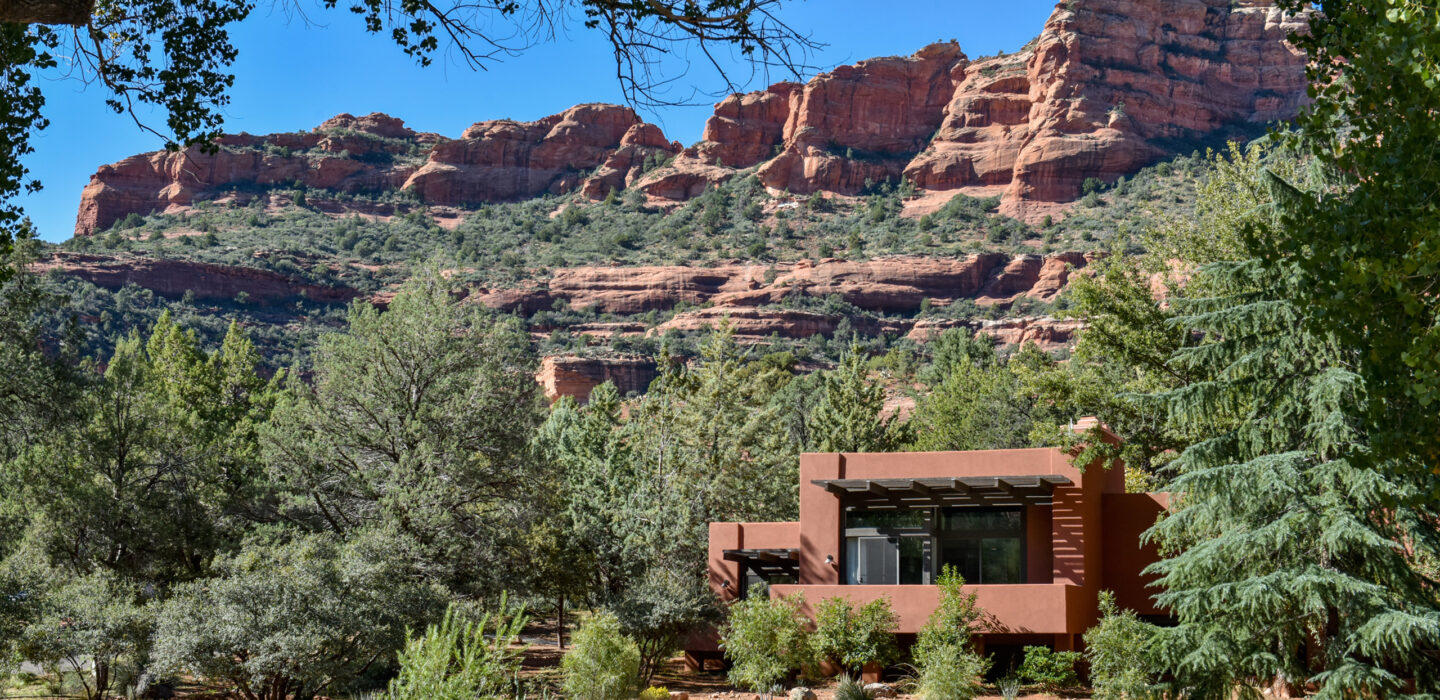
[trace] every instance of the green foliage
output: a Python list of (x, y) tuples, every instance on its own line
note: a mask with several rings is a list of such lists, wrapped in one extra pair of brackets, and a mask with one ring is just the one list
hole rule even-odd
[(837, 680), (834, 692), (834, 700), (874, 700), (874, 694), (866, 689), (857, 677), (847, 672), (841, 674)]
[(502, 596), (497, 610), (485, 613), (477, 620), (465, 620), (452, 603), (439, 624), (430, 624), (421, 636), (407, 635), (405, 646), (398, 654), (398, 675), (390, 683), (386, 697), (392, 700), (473, 700), (477, 698), (508, 698), (511, 680), (520, 669), (522, 651), (513, 647), (528, 619), (523, 608), (512, 610), (507, 607), (507, 598)]
[(627, 700), (633, 696), (639, 683), (640, 652), (634, 641), (623, 634), (618, 620), (610, 613), (599, 613), (587, 621), (574, 635), (573, 648), (562, 660), (566, 696), (579, 700)]
[(989, 661), (975, 653), (972, 649), (948, 643), (943, 643), (932, 648), (924, 663), (918, 666), (917, 693), (924, 700), (971, 700), (981, 693), (981, 681), (989, 666)]
[[(133, 683), (149, 652), (152, 610), (144, 606), (140, 589), (109, 572), (99, 572), (76, 578), (68, 578), (63, 572), (49, 571), (42, 575), (52, 580), (20, 595), (35, 596), (36, 613), (22, 629), (14, 645), (17, 656), (42, 666), (51, 675), (74, 674), (83, 697), (94, 700), (109, 697), (114, 688), (124, 688)], [(32, 578), (32, 584), (41, 582)]]
[(1038, 425), (1052, 425), (1063, 418), (1055, 405), (1037, 401), (1020, 379), (1026, 374), (1054, 367), (1053, 361), (1032, 346), (1026, 346), (1003, 362), (997, 360), (982, 341), (946, 343), (937, 350), (935, 364), (920, 374), (924, 377), (941, 380), (929, 393), (918, 400), (911, 422), (915, 437), (911, 448), (926, 451), (1014, 448), (1055, 442), (1053, 436), (1035, 430)]
[(640, 692), (639, 696), (639, 700), (669, 700), (670, 694), (668, 689), (663, 686), (651, 686)]
[(286, 696), (309, 697), (328, 689), (342, 690), (364, 668), (392, 657), (405, 641), (406, 630), (439, 614), (444, 602), (438, 591), (417, 582), (383, 536), (365, 536), (341, 543), (330, 535), (313, 535), (282, 544), (248, 546), (234, 556), (216, 561), (217, 576), (180, 586), (160, 610), (153, 651), (155, 666), (173, 672), (185, 671), (229, 685), (242, 697), (252, 700), (285, 700)]
[(969, 700), (979, 694), (980, 682), (990, 665), (989, 660), (979, 655), (973, 648), (972, 637), (985, 614), (976, 605), (976, 595), (963, 590), (964, 580), (953, 566), (946, 565), (937, 582), (940, 589), (939, 604), (919, 632), (911, 654), (917, 673), (918, 693), (926, 700)]
[(766, 692), (810, 663), (808, 621), (801, 612), (802, 597), (774, 598), (752, 595), (730, 607), (728, 620), (721, 633), (721, 645), (731, 663), (729, 678), (733, 684), (759, 692)]
[(900, 620), (891, 607), (889, 599), (882, 597), (864, 604), (857, 608), (846, 598), (834, 597), (821, 601), (815, 611), (815, 629), (811, 637), (812, 650), (817, 659), (830, 661), (845, 669), (856, 670), (868, 663), (888, 665), (897, 660), (900, 654), (895, 638), (895, 632)]
[(1075, 664), (1083, 658), (1079, 652), (1069, 651), (1056, 651), (1044, 646), (1026, 646), (1024, 658), (1017, 674), (1024, 680), (1039, 685), (1050, 693), (1080, 685), (1075, 669)]
[(533, 377), (535, 362), (524, 337), (513, 324), (473, 306), (462, 306), (450, 296), (450, 286), (436, 271), (408, 281), (383, 314), (362, 301), (351, 308), (348, 331), (324, 336), (315, 362), (313, 384), (291, 381), (263, 435), (264, 451), (275, 478), (298, 497), (281, 504), (284, 517), (342, 535), (371, 526), (391, 531), (404, 551), (427, 562), (426, 576), (456, 588), (499, 593), (507, 566), (524, 566), (506, 551), (517, 544), (518, 525), (539, 514), (523, 507), (530, 489), (542, 487), (544, 476), (528, 449), (532, 433), (543, 418), (542, 398)]
[(853, 349), (836, 369), (824, 374), (819, 401), (811, 411), (807, 427), (809, 435), (808, 450), (818, 452), (892, 452), (906, 437), (904, 427), (892, 417), (886, 418), (881, 416), (885, 401), (884, 387), (869, 378), (868, 365), (859, 353)]
[(973, 647), (972, 638), (984, 616), (983, 612), (976, 604), (976, 595), (964, 590), (964, 579), (952, 565), (945, 565), (937, 582), (940, 593), (938, 605), (918, 634), (910, 653), (918, 666), (927, 666), (932, 658), (940, 662), (948, 659), (947, 652), (957, 649), (968, 650)]
[(1099, 622), (1084, 634), (1085, 656), (1089, 664), (1090, 683), (1096, 700), (1133, 700), (1149, 695), (1158, 677), (1153, 641), (1155, 632), (1152, 626), (1140, 620), (1133, 611), (1118, 609), (1112, 592), (1102, 591), (1099, 602), (1101, 616)]

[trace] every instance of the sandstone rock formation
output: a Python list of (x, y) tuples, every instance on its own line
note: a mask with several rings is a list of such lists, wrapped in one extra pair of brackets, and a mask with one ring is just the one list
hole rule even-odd
[(699, 163), (723, 171), (759, 164), (758, 175), (766, 185), (799, 193), (824, 190), (854, 195), (869, 181), (906, 177), (922, 189), (949, 190), (975, 186), (1006, 186), (1003, 212), (1020, 214), (1028, 202), (1065, 202), (1077, 198), (1087, 177), (1112, 181), (1219, 131), (1293, 117), (1305, 99), (1304, 56), (1284, 39), (1304, 24), (1303, 17), (1286, 16), (1268, 0), (1074, 0), (1058, 5), (1038, 38), (1018, 53), (971, 61), (952, 44), (934, 44), (907, 58), (873, 59), (817, 76), (803, 87), (784, 82), (766, 91), (731, 97), (718, 105), (701, 142), (682, 153), (673, 171), (656, 173), (638, 183), (650, 194), (661, 197), (696, 189), (675, 187), (671, 179), (695, 179)]
[(612, 357), (594, 358), (574, 356), (548, 356), (543, 358), (536, 379), (544, 389), (546, 396), (553, 402), (564, 396), (570, 396), (582, 402), (586, 400), (593, 389), (606, 381), (611, 381), (622, 396), (632, 392), (643, 393), (658, 374), (658, 368), (654, 359), (639, 357)]
[[(459, 140), (442, 143), (430, 151), (427, 162), (405, 181), (403, 188), (414, 190), (426, 203), (459, 205), (528, 198), (542, 193), (563, 193), (582, 187), (601, 196), (635, 178), (646, 155), (656, 151), (668, 154), (679, 151), (679, 145), (667, 143), (657, 127), (643, 123), (632, 109), (613, 105), (585, 104), (531, 123), (502, 120), (480, 122), (467, 129)], [(603, 166), (603, 171), (586, 181), (589, 172)]]
[[(75, 234), (93, 234), (132, 212), (146, 213), (188, 204), (228, 188), (261, 188), (292, 185), (349, 192), (411, 189), (429, 204), (460, 206), (578, 190), (593, 200), (632, 186), (657, 199), (684, 201), (748, 168), (774, 190), (856, 194), (869, 183), (907, 178), (921, 188), (938, 191), (1005, 187), (1001, 212), (1024, 216), (1034, 204), (1072, 201), (1088, 177), (1111, 182), (1167, 155), (1191, 149), (1198, 140), (1290, 117), (1305, 100), (1304, 56), (1284, 40), (1305, 19), (1285, 15), (1268, 0), (1070, 0), (1057, 6), (1037, 39), (1015, 54), (971, 60), (954, 44), (933, 44), (907, 57), (877, 58), (833, 69), (803, 84), (780, 83), (758, 92), (730, 96), (717, 105), (700, 142), (684, 150), (625, 106), (585, 104), (533, 122), (498, 120), (476, 123), (455, 140), (413, 132), (393, 117), (339, 115), (309, 133), (226, 136), (214, 155), (192, 149), (144, 154), (99, 169), (83, 193)], [(646, 168), (679, 153), (667, 168)]]
[(304, 297), (315, 301), (330, 302), (345, 302), (360, 296), (359, 292), (346, 286), (333, 287), (306, 283), (277, 272), (256, 268), (205, 263), (185, 260), (130, 256), (117, 257), (74, 253), (56, 253), (48, 260), (36, 265), (40, 271), (53, 270), (88, 281), (100, 287), (115, 290), (133, 284), (164, 296), (180, 297), (189, 291), (196, 299), (217, 299), (232, 300), (242, 293), (255, 303), (268, 303)]
[(861, 261), (824, 260), (789, 263), (727, 265), (708, 268), (683, 266), (585, 267), (557, 269), (546, 285), (513, 289), (479, 290), (472, 298), (493, 308), (529, 313), (551, 307), (557, 299), (564, 299), (571, 307), (592, 309), (600, 313), (631, 314), (670, 309), (682, 303), (740, 308), (776, 304), (793, 295), (823, 298), (835, 295), (861, 309), (886, 312), (914, 312), (926, 302), (941, 305), (972, 298), (985, 305), (1008, 304), (1024, 297), (1049, 302), (1061, 291), (1073, 268), (1083, 268), (1091, 261), (1084, 253), (1068, 252), (1048, 256), (1028, 255), (1011, 257), (1000, 253), (976, 254), (961, 258), (934, 258), (900, 256)]

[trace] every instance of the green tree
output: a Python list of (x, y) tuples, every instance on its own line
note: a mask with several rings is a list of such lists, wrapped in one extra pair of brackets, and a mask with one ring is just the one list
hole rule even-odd
[(956, 358), (938, 385), (918, 400), (911, 422), (914, 433), (913, 449), (928, 451), (1013, 448), (1030, 446), (1036, 415), (1045, 408), (1026, 394), (1012, 366), (1019, 367), (1025, 360), (987, 361), (982, 353), (976, 360), (963, 354)]
[(393, 556), (392, 541), (369, 532), (343, 543), (330, 534), (309, 535), (279, 544), (253, 544), (215, 564), (217, 576), (182, 585), (160, 610), (153, 650), (156, 667), (173, 672), (184, 671), (227, 684), (244, 700), (308, 700), (328, 691), (346, 690), (346, 684), (367, 669), (390, 662), (405, 640), (406, 632), (439, 615), (444, 605), (444, 593), (416, 579), (406, 563)]
[(882, 417), (885, 398), (883, 385), (870, 379), (867, 363), (856, 347), (844, 358), (836, 369), (825, 373), (819, 400), (810, 414), (807, 426), (809, 439), (806, 449), (819, 452), (881, 452), (892, 451), (905, 440), (904, 429), (892, 417)]
[(411, 562), (433, 579), (454, 587), (498, 593), (526, 560), (521, 545), (527, 523), (536, 513), (528, 494), (546, 482), (542, 462), (533, 458), (529, 440), (543, 417), (543, 398), (533, 378), (535, 362), (524, 334), (512, 323), (473, 305), (461, 305), (451, 296), (449, 283), (433, 270), (407, 281), (384, 314), (363, 301), (351, 306), (348, 331), (323, 336), (314, 364), (313, 385), (292, 380), (262, 434), (263, 453), (277, 484), (288, 496), (280, 515), (307, 528), (345, 534), (367, 527), (382, 527), (396, 534), (397, 557)]
[(20, 657), (40, 665), (57, 678), (69, 675), (77, 679), (83, 697), (96, 700), (112, 696), (112, 688), (123, 688), (133, 683), (148, 654), (153, 611), (144, 605), (140, 587), (104, 570), (77, 577), (52, 569), (42, 575), (49, 580), (23, 594), (37, 597), (35, 603), (38, 613), (29, 620), (17, 641), (16, 650)]

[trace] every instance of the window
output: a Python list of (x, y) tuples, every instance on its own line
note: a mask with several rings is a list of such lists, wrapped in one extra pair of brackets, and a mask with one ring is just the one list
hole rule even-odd
[(931, 538), (927, 535), (895, 535), (891, 536), (870, 536), (848, 537), (846, 555), (847, 563), (846, 584), (861, 585), (923, 584), (929, 582), (932, 556)]
[(931, 509), (871, 511), (848, 511), (846, 518), (846, 583), (851, 584), (885, 585), (930, 583), (932, 574), (933, 552), (932, 522), (933, 513)]
[(1021, 509), (987, 509), (961, 508), (942, 510), (937, 536), (940, 551), (939, 566), (954, 565), (967, 582), (981, 584), (1024, 583), (1024, 518)]

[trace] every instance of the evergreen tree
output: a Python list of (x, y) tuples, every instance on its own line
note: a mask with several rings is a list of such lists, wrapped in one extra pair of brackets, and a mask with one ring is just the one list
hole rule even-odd
[(262, 435), (265, 458), (278, 485), (288, 497), (279, 515), (305, 528), (346, 535), (366, 529), (381, 529), (392, 535), (397, 556), (411, 562), (422, 575), (459, 589), (497, 593), (518, 576), (526, 560), (522, 538), (539, 510), (531, 493), (548, 482), (530, 448), (532, 433), (543, 418), (543, 399), (533, 377), (535, 362), (526, 337), (512, 323), (477, 306), (461, 304), (450, 295), (450, 283), (434, 269), (407, 282), (384, 313), (361, 301), (350, 309), (348, 331), (324, 336), (315, 361), (313, 384), (291, 381)]
[(892, 451), (905, 441), (902, 424), (898, 424), (893, 417), (882, 417), (885, 398), (883, 385), (870, 379), (867, 364), (856, 347), (842, 360), (835, 370), (824, 373), (820, 399), (812, 411), (807, 425), (809, 438), (807, 449), (817, 452), (881, 452)]

